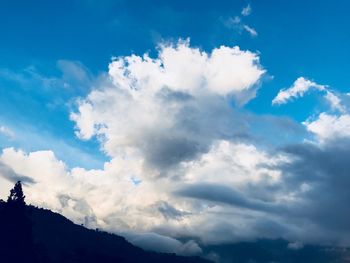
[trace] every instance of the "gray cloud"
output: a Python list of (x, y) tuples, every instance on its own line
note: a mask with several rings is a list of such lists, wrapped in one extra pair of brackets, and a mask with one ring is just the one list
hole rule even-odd
[(165, 87), (161, 89), (156, 95), (158, 97), (166, 103), (173, 102), (179, 102), (188, 101), (194, 99), (194, 97), (189, 94), (185, 92), (177, 91), (173, 91), (169, 88), (167, 87)]
[(93, 210), (86, 200), (82, 198), (76, 198), (71, 196), (67, 194), (59, 194), (57, 197), (61, 205), (62, 209), (64, 209), (69, 211), (70, 210), (81, 215), (82, 217), (79, 221), (88, 227), (96, 227), (97, 225), (97, 218), (93, 211)]
[(150, 130), (142, 130), (138, 135), (137, 142), (148, 164), (161, 170), (165, 174), (168, 169), (174, 169), (180, 162), (195, 160), (202, 154), (207, 152), (214, 141), (219, 140), (237, 141), (249, 143), (259, 143), (280, 145), (282, 141), (285, 142), (296, 142), (302, 137), (306, 135), (305, 128), (300, 124), (287, 117), (277, 117), (270, 115), (264, 115), (260, 116), (232, 106), (227, 99), (217, 96), (202, 96), (199, 98), (188, 97), (185, 93), (179, 93), (176, 100), (162, 97), (162, 106), (167, 107), (172, 106), (177, 109), (173, 122), (173, 126), (164, 130), (160, 127), (154, 127)]
[(25, 184), (34, 184), (35, 182), (36, 181), (32, 178), (24, 175), (21, 175), (15, 172), (13, 169), (2, 162), (0, 160), (0, 176), (14, 183), (18, 181), (20, 181), (24, 183)]
[(57, 60), (57, 68), (61, 71), (62, 75), (57, 81), (59, 85), (63, 86), (67, 90), (76, 92), (80, 93), (84, 93), (90, 89), (93, 80), (93, 76), (85, 66), (81, 62), (77, 61), (61, 60)]
[(190, 140), (184, 137), (177, 137), (173, 135), (167, 135), (159, 134), (158, 136), (154, 136), (154, 135), (149, 138), (145, 138), (145, 145), (143, 149), (143, 153), (149, 163), (158, 168), (163, 169), (168, 168), (172, 166), (177, 164), (182, 161), (187, 161), (193, 159), (201, 152), (206, 151), (206, 148), (202, 145), (199, 144), (199, 142)]
[(207, 152), (214, 140), (224, 139), (231, 140), (238, 138), (250, 138), (247, 120), (244, 115), (229, 105), (229, 101), (219, 96), (202, 96), (199, 98), (195, 98), (183, 92), (173, 92), (162, 89), (160, 93), (162, 94), (161, 105), (165, 108), (174, 108), (174, 112), (173, 123), (171, 127), (164, 128), (160, 127), (153, 127), (147, 130), (143, 130), (138, 133), (137, 143), (141, 150), (148, 164), (161, 170), (163, 174), (170, 168), (174, 169), (179, 163), (196, 159), (202, 154)]
[(192, 240), (183, 243), (176, 239), (169, 237), (157, 234), (158, 233), (147, 232), (149, 233), (124, 233), (128, 241), (135, 245), (140, 247), (146, 250), (167, 253), (175, 253), (180, 255), (191, 256), (201, 254), (202, 250), (196, 242)]
[(163, 201), (164, 202), (160, 202), (155, 205), (158, 211), (167, 219), (180, 219), (189, 214), (188, 212), (181, 211), (177, 209), (167, 202)]
[(348, 218), (350, 217), (350, 208), (347, 204), (350, 199), (350, 178), (349, 174), (350, 168), (350, 163), (349, 159), (350, 153), (350, 140), (332, 140), (321, 146), (308, 143), (286, 146), (283, 150), (295, 158), (293, 162), (285, 165), (281, 167), (286, 177), (284, 184), (284, 188), (297, 188), (298, 185), (307, 185), (306, 190), (298, 195), (303, 201), (300, 206), (295, 208), (295, 215), (307, 218), (322, 227), (333, 231), (337, 231), (339, 235), (348, 235), (350, 230)]
[(241, 193), (230, 187), (225, 185), (217, 184), (198, 183), (193, 185), (184, 186), (181, 190), (178, 190), (175, 194), (185, 197), (187, 197), (221, 203), (232, 205), (237, 207), (250, 209), (259, 211), (274, 212), (282, 212), (282, 208), (277, 206), (272, 203), (265, 202), (261, 200), (255, 199), (250, 198), (245, 196)]

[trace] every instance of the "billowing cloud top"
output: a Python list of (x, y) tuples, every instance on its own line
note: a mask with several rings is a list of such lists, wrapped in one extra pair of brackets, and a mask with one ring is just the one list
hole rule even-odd
[(158, 58), (152, 59), (146, 54), (142, 57), (134, 55), (115, 59), (109, 66), (109, 79), (99, 88), (93, 91), (83, 100), (79, 102), (78, 112), (72, 113), (71, 117), (76, 123), (77, 135), (83, 139), (89, 139), (95, 135), (100, 138), (104, 149), (110, 156), (117, 156), (123, 152), (138, 150), (149, 164), (160, 167), (164, 167), (195, 158), (198, 153), (207, 151), (213, 141), (225, 137), (234, 137), (240, 129), (232, 118), (233, 111), (230, 104), (233, 99), (240, 106), (255, 97), (259, 82), (265, 71), (259, 64), (259, 59), (257, 55), (248, 51), (242, 51), (237, 47), (229, 48), (223, 46), (214, 50), (208, 54), (196, 48), (191, 48), (188, 42), (179, 42), (176, 46), (168, 45), (160, 45)]
[(146, 54), (142, 57), (134, 55), (127, 57), (118, 58), (109, 65), (109, 73), (115, 86), (128, 91), (132, 90), (140, 93), (147, 94), (155, 93), (166, 87), (170, 88), (173, 91), (184, 92), (195, 95), (210, 92), (221, 95), (232, 95), (241, 104), (254, 97), (256, 88), (254, 86), (261, 77), (264, 71), (259, 64), (259, 58), (256, 54), (249, 51), (242, 51), (238, 46), (230, 48), (223, 46), (215, 49), (209, 54), (196, 48), (191, 48), (188, 41), (184, 42), (179, 42), (176, 46), (163, 44), (159, 48), (158, 58), (152, 59)]

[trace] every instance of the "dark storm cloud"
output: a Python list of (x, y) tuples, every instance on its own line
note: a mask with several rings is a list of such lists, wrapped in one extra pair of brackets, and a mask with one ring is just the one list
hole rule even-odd
[(199, 183), (199, 184), (188, 185), (174, 193), (180, 196), (216, 202), (222, 203), (248, 209), (267, 212), (281, 212), (283, 209), (271, 203), (266, 202), (256, 199), (249, 198), (232, 188), (226, 185), (218, 184)]
[(226, 100), (217, 96), (194, 98), (186, 93), (182, 92), (176, 92), (163, 88), (157, 95), (161, 100), (164, 108), (174, 108), (175, 113), (172, 126), (164, 129), (160, 127), (153, 127), (153, 129), (139, 135), (140, 146), (148, 164), (159, 169), (163, 172), (168, 169), (173, 169), (181, 162), (194, 160), (202, 154), (208, 152), (214, 140), (225, 139), (232, 140), (235, 138), (244, 136), (246, 133), (244, 122), (241, 118), (235, 117), (235, 110), (230, 106)]
[(299, 205), (295, 207), (294, 212), (296, 216), (306, 218), (324, 228), (334, 231), (339, 231), (340, 235), (348, 235), (350, 230), (349, 217), (350, 219), (350, 208), (349, 204), (350, 196), (350, 141), (346, 139), (330, 141), (323, 145), (318, 146), (314, 144), (308, 143), (293, 145), (284, 148), (284, 151), (293, 157), (294, 161), (281, 167), (284, 175), (284, 187), (289, 190), (298, 188), (298, 186), (307, 185), (306, 190), (300, 192), (298, 197), (304, 201)]
[(156, 204), (157, 210), (167, 219), (180, 219), (184, 217), (185, 215), (189, 214), (188, 212), (184, 212), (177, 209), (167, 202), (163, 201)]
[(206, 151), (205, 146), (196, 141), (183, 137), (177, 137), (169, 135), (158, 135), (148, 139), (143, 150), (143, 152), (146, 158), (147, 162), (156, 167), (163, 169), (168, 168), (179, 163), (179, 162), (192, 160), (201, 152)]
[(0, 176), (14, 183), (18, 181), (20, 181), (24, 183), (25, 184), (31, 184), (35, 183), (35, 180), (32, 178), (27, 176), (21, 175), (17, 173), (12, 169), (2, 162), (0, 160)]

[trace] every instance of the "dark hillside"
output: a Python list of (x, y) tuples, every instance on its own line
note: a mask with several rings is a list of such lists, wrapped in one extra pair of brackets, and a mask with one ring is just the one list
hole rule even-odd
[(24, 198), (20, 183), (17, 183), (6, 203), (3, 201), (0, 202), (0, 262), (5, 263), (9, 262), (14, 263), (21, 262), (32, 263), (80, 263), (115, 262), (136, 263), (140, 262), (199, 263), (210, 262), (198, 257), (183, 257), (170, 254), (148, 252), (134, 246), (128, 242), (122, 237), (109, 233), (87, 229), (85, 227), (75, 224), (61, 215), (48, 210), (25, 205)]

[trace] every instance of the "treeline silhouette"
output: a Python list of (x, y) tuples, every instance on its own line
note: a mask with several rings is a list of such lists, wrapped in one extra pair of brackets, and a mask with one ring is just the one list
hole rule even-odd
[(142, 262), (195, 263), (210, 262), (198, 257), (183, 257), (171, 254), (148, 252), (134, 246), (121, 237), (110, 233), (87, 229), (74, 223), (62, 216), (49, 210), (43, 209), (28, 205), (26, 205), (21, 182), (17, 182), (11, 191), (7, 201), (0, 200), (0, 262), (3, 263), (33, 263), (95, 263), (99, 262), (108, 263), (116, 262), (135, 263)]

